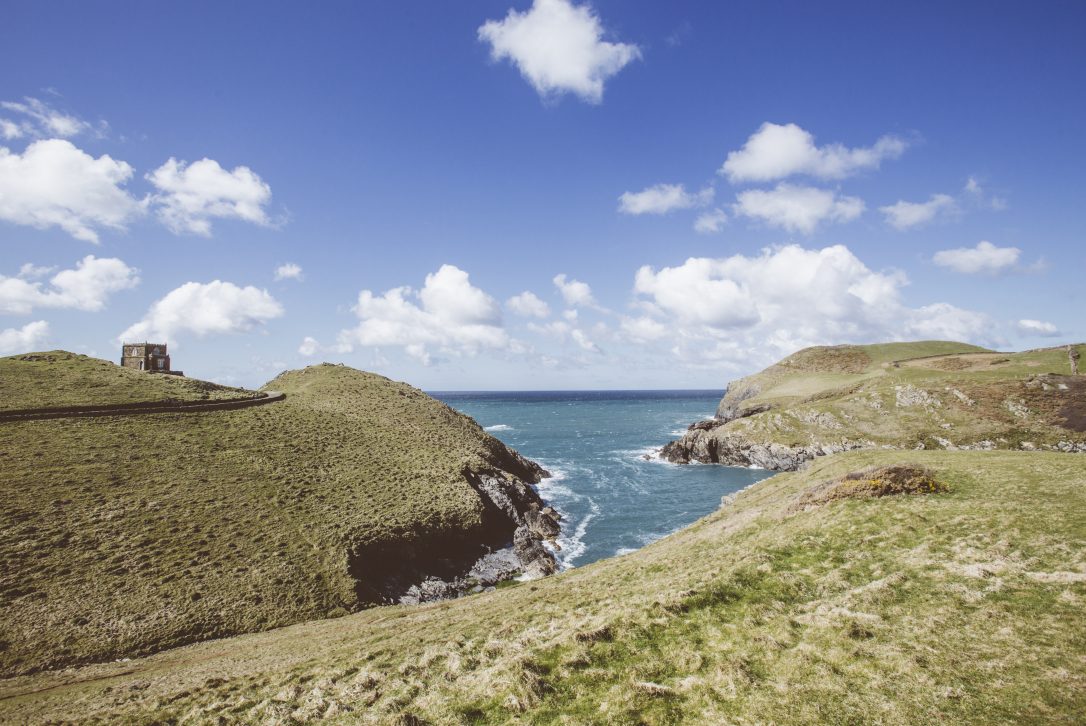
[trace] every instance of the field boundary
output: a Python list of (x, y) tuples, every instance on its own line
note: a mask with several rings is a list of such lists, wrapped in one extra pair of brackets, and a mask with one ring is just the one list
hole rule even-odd
[(276, 391), (270, 391), (250, 397), (208, 401), (179, 401), (141, 402), (126, 404), (109, 404), (94, 406), (85, 406), (54, 408), (24, 409), (0, 412), (0, 423), (65, 418), (119, 416), (165, 413), (181, 413), (239, 409), (269, 404), (285, 400), (286, 394)]

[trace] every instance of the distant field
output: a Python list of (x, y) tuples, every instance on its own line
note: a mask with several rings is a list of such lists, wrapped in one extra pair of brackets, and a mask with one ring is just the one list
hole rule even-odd
[[(281, 375), (268, 387), (287, 393), (287, 400), (270, 406), (234, 411), (0, 423), (0, 561), (0, 673), (10, 674), (151, 652), (203, 639), (272, 628), (304, 620), (344, 614), (380, 597), (375, 584), (387, 569), (409, 571), (412, 558), (436, 548), (450, 553), (482, 539), (482, 504), (462, 471), (503, 469), (527, 478), (508, 450), (469, 419), (405, 384), (339, 366), (317, 366)], [(187, 396), (235, 396), (239, 391), (190, 380), (126, 371), (103, 361), (54, 352), (34, 361), (7, 358), (0, 362), (0, 382), (17, 396), (17, 406), (84, 403), (80, 389), (99, 402)]]
[[(0, 682), (0, 719), (60, 719), (84, 722), (284, 721), (321, 718), (351, 723), (954, 723), (1077, 723), (1086, 709), (1086, 459), (1076, 455), (1014, 452), (868, 451), (817, 459), (805, 470), (762, 481), (714, 514), (638, 552), (489, 594), (414, 608), (394, 607), (166, 652), (152, 658)], [(926, 466), (947, 492), (829, 500), (809, 496), (848, 473), (899, 464)]]

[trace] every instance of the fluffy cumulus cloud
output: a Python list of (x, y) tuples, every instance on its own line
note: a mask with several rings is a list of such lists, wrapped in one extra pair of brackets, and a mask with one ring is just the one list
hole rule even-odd
[(934, 194), (928, 201), (916, 203), (900, 200), (894, 204), (878, 208), (884, 215), (887, 223), (899, 230), (903, 230), (926, 224), (938, 218), (942, 218), (954, 215), (959, 211), (958, 204), (952, 196), (944, 194)]
[(161, 221), (176, 234), (188, 233), (209, 236), (213, 219), (238, 219), (260, 225), (270, 225), (265, 207), (271, 199), (271, 187), (248, 167), (239, 166), (230, 171), (223, 168), (217, 161), (205, 158), (190, 164), (170, 158), (167, 162), (147, 175), (147, 179), (158, 190), (151, 200)]
[(588, 5), (575, 5), (569, 0), (534, 0), (531, 8), (522, 13), (512, 8), (503, 20), (487, 20), (478, 30), (478, 38), (490, 46), (491, 58), (495, 61), (510, 60), (527, 80), (544, 99), (570, 92), (591, 103), (599, 103), (602, 99), (605, 81), (641, 55), (637, 45), (604, 40), (604, 30), (599, 18)]
[(840, 144), (831, 144), (819, 147), (815, 143), (812, 134), (795, 124), (780, 125), (766, 122), (752, 135), (741, 149), (729, 153), (719, 173), (727, 176), (731, 182), (761, 182), (782, 179), (794, 175), (805, 175), (826, 179), (841, 179), (865, 170), (877, 169), (883, 160), (898, 158), (906, 148), (906, 141), (894, 136), (883, 136), (870, 147), (849, 148)]
[(550, 309), (547, 303), (530, 291), (525, 291), (520, 294), (510, 298), (505, 305), (514, 313), (523, 317), (546, 318), (550, 313)]
[(49, 324), (45, 321), (36, 321), (27, 324), (20, 328), (0, 329), (0, 355), (7, 355), (41, 349), (49, 334)]
[(515, 346), (503, 327), (500, 304), (487, 293), (471, 284), (468, 273), (452, 265), (443, 265), (437, 272), (427, 275), (423, 287), (418, 291), (406, 286), (391, 289), (379, 295), (367, 290), (361, 291), (353, 310), (360, 320), (356, 327), (340, 332), (339, 349), (350, 352), (356, 345), (380, 347), (386, 346), (403, 348), (407, 354), (426, 364), (431, 363), (433, 350), (455, 355), (474, 354), (483, 349), (511, 349)]
[(624, 321), (622, 331), (633, 341), (675, 338), (677, 352), (693, 361), (726, 360), (745, 361), (751, 350), (786, 354), (806, 345), (923, 337), (984, 340), (991, 323), (985, 316), (942, 303), (916, 308), (905, 306), (900, 293), (908, 281), (902, 273), (872, 271), (846, 247), (838, 245), (816, 250), (793, 245), (763, 251), (759, 256), (736, 255), (728, 258), (691, 258), (681, 265), (657, 270), (647, 266), (638, 270), (634, 286), (645, 316)]
[(267, 291), (252, 286), (240, 287), (232, 283), (216, 280), (209, 283), (188, 282), (170, 292), (151, 306), (144, 318), (124, 331), (119, 338), (126, 340), (153, 339), (170, 343), (176, 342), (177, 336), (189, 333), (199, 336), (211, 334), (239, 333), (250, 331), (268, 321), (283, 316), (284, 309)]
[(682, 184), (659, 184), (637, 192), (624, 192), (619, 199), (619, 211), (631, 215), (653, 214), (660, 215), (679, 209), (686, 209), (707, 204), (712, 200), (714, 193), (713, 188), (707, 188), (695, 193), (687, 192)]
[(20, 154), (0, 146), (0, 220), (40, 228), (59, 227), (78, 239), (98, 243), (98, 228), (123, 229), (129, 221), (143, 211), (145, 205), (131, 196), (123, 187), (133, 174), (132, 166), (106, 155), (95, 158), (62, 138), (34, 141)]
[(1020, 249), (1013, 247), (998, 247), (987, 241), (981, 241), (973, 248), (958, 248), (939, 251), (933, 257), (934, 264), (965, 274), (997, 274), (1008, 271), (1016, 267), (1021, 253)]
[(320, 344), (314, 337), (306, 336), (298, 349), (298, 354), (308, 357), (316, 355), (320, 350)]
[(807, 234), (812, 233), (822, 222), (848, 222), (860, 216), (865, 208), (864, 202), (856, 197), (839, 195), (829, 190), (786, 183), (781, 183), (771, 190), (753, 189), (738, 193), (733, 210), (736, 214), (761, 221), (769, 226)]
[(286, 263), (277, 267), (273, 278), (277, 281), (292, 279), (295, 280), (302, 280), (303, 269), (299, 265), (292, 263)]
[(1056, 325), (1049, 322), (1031, 319), (1023, 319), (1018, 321), (1017, 326), (1019, 332), (1027, 335), (1043, 337), (1055, 337), (1060, 335), (1060, 332)]
[(558, 289), (566, 304), (575, 307), (591, 307), (596, 305), (590, 286), (586, 283), (569, 278), (563, 273), (555, 276), (552, 281)]
[(92, 128), (89, 123), (75, 116), (58, 110), (36, 98), (27, 97), (20, 101), (0, 101), (0, 128), (0, 136), (8, 140), (25, 137), (42, 137), (65, 138), (75, 136)]
[(97, 258), (89, 254), (73, 268), (60, 271), (51, 278), (47, 286), (34, 278), (42, 276), (44, 268), (27, 265), (23, 265), (18, 276), (10, 277), (0, 276), (0, 313), (13, 314), (29, 314), (36, 308), (69, 308), (87, 311), (98, 311), (104, 307), (110, 295), (116, 292), (134, 287), (139, 283), (138, 271), (116, 258)]

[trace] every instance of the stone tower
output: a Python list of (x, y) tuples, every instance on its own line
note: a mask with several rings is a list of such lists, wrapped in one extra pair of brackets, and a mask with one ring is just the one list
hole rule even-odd
[(180, 375), (180, 372), (171, 371), (170, 362), (166, 344), (144, 342), (142, 343), (123, 343), (121, 363), (123, 367), (152, 372)]

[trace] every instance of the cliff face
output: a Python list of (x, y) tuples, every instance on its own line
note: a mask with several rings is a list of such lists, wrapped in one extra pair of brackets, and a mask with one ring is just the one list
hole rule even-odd
[[(470, 419), (407, 385), (341, 366), (321, 365), (280, 375), (266, 387), (286, 394), (274, 405), (236, 410), (157, 413), (131, 416), (0, 422), (0, 560), (0, 675), (137, 656), (184, 644), (343, 614), (378, 604), (449, 597), (520, 574), (537, 577), (553, 572), (557, 564), (544, 543), (558, 535), (558, 519), (531, 486), (547, 473), (496, 440)], [(52, 372), (100, 393), (127, 379), (123, 370), (109, 363), (57, 353), (63, 363), (20, 360), (5, 371), (4, 385), (19, 390), (28, 407), (56, 405)], [(74, 384), (63, 389), (64, 405), (79, 405)]]
[(714, 419), (693, 423), (681, 438), (666, 445), (660, 455), (674, 463), (719, 463), (783, 471), (794, 470), (815, 457), (856, 449), (1008, 449), (1086, 452), (1086, 378), (1068, 376), (1066, 354), (1061, 347), (1014, 354), (998, 354), (955, 343), (919, 343), (806, 349), (757, 374), (730, 383)]

